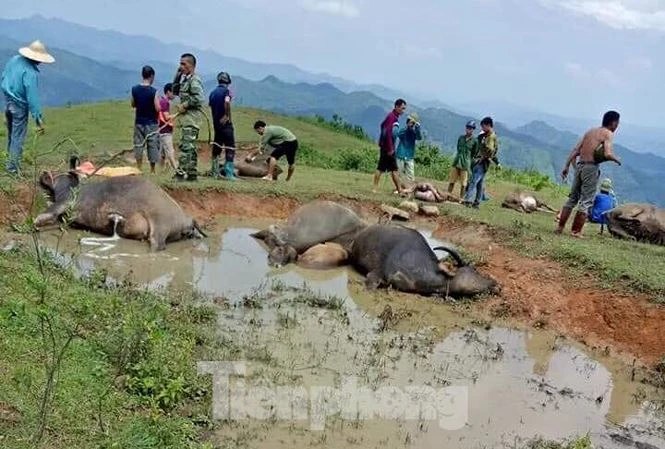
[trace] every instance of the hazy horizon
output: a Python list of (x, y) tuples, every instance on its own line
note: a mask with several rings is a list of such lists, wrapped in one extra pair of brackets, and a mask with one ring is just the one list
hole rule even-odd
[(462, 4), (439, 4), (433, 0), (424, 0), (419, 6), (410, 6), (403, 2), (367, 0), (204, 0), (186, 4), (165, 0), (155, 9), (149, 4), (119, 0), (99, 15), (101, 2), (77, 0), (60, 0), (57, 5), (31, 0), (5, 5), (3, 16), (7, 18), (23, 18), (38, 14), (103, 29), (109, 29), (129, 34), (150, 36), (165, 42), (177, 42), (256, 62), (288, 63), (313, 73), (322, 72), (359, 83), (378, 84), (455, 105), (479, 102), (505, 102), (561, 116), (597, 120), (606, 109), (618, 109), (626, 122), (659, 127), (656, 112), (665, 99), (665, 94), (652, 88), (665, 72), (659, 57), (665, 30), (665, 0), (609, 0), (605, 2), (585, 0), (467, 0)]

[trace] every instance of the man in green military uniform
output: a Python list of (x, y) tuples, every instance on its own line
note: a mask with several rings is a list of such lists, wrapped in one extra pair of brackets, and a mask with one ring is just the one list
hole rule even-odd
[(460, 181), (460, 199), (463, 199), (468, 185), (469, 174), (471, 167), (471, 158), (477, 151), (478, 143), (473, 134), (476, 127), (475, 121), (471, 120), (467, 122), (465, 129), (465, 134), (458, 138), (457, 149), (449, 174), (449, 179), (448, 192), (452, 193), (456, 182)]
[(179, 95), (180, 101), (178, 108), (178, 123), (181, 128), (179, 167), (174, 178), (180, 181), (195, 181), (197, 177), (197, 142), (201, 124), (205, 118), (203, 109), (205, 102), (203, 83), (195, 72), (196, 64), (196, 59), (194, 55), (186, 53), (181, 56), (179, 68), (174, 83), (174, 91)]

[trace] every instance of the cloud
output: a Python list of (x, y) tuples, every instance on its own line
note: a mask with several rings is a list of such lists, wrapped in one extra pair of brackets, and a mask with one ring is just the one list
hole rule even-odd
[(616, 87), (620, 84), (620, 78), (615, 73), (608, 69), (603, 68), (593, 71), (579, 63), (575, 62), (566, 62), (563, 68), (565, 74), (571, 78), (579, 82), (599, 84), (607, 86)]
[(665, 31), (665, 0), (540, 0), (541, 3), (548, 6), (561, 8), (582, 16), (589, 16), (606, 25), (615, 29), (650, 30)]
[(629, 68), (634, 69), (640, 71), (645, 71), (653, 69), (653, 62), (649, 58), (641, 57), (637, 57), (627, 60), (626, 64)]
[(442, 59), (443, 55), (442, 51), (438, 48), (434, 47), (421, 46), (409, 44), (402, 45), (402, 51), (407, 55), (419, 58), (432, 60), (433, 59)]
[(577, 79), (589, 79), (591, 75), (589, 71), (584, 68), (581, 64), (572, 62), (568, 62), (564, 64), (564, 71), (569, 77)]
[(360, 10), (353, 2), (346, 0), (303, 0), (301, 4), (306, 9), (314, 12), (318, 12), (350, 18), (354, 18), (360, 16)]

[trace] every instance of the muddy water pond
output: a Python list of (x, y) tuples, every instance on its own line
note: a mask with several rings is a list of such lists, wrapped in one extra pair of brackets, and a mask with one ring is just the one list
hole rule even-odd
[[(79, 274), (98, 268), (106, 270), (109, 279), (128, 280), (151, 289), (194, 288), (209, 296), (219, 311), (218, 330), (222, 339), (238, 347), (238, 368), (245, 376), (230, 376), (228, 395), (214, 399), (234, 419), (224, 421), (213, 438), (224, 447), (275, 448), (314, 446), (325, 447), (358, 447), (473, 448), (520, 447), (519, 442), (537, 436), (557, 440), (589, 433), (596, 447), (619, 448), (665, 448), (665, 423), (662, 412), (649, 401), (650, 391), (630, 380), (630, 370), (609, 358), (596, 359), (585, 348), (545, 331), (508, 329), (478, 320), (468, 308), (390, 291), (366, 292), (362, 277), (348, 268), (321, 271), (305, 270), (293, 265), (277, 269), (268, 267), (266, 249), (249, 234), (272, 223), (238, 218), (219, 221), (206, 240), (172, 243), (162, 253), (149, 253), (147, 244), (124, 240), (107, 241), (84, 240), (95, 235), (71, 231), (58, 240), (56, 234), (45, 234), (44, 243)], [(431, 230), (420, 229), (433, 245), (444, 243), (431, 238)]]

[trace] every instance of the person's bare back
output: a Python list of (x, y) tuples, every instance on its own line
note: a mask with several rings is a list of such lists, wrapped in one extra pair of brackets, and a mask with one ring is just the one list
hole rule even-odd
[(580, 159), (585, 162), (595, 162), (595, 152), (602, 144), (606, 157), (612, 155), (612, 144), (613, 132), (604, 127), (600, 127), (591, 129), (585, 133), (581, 140), (578, 142)]

